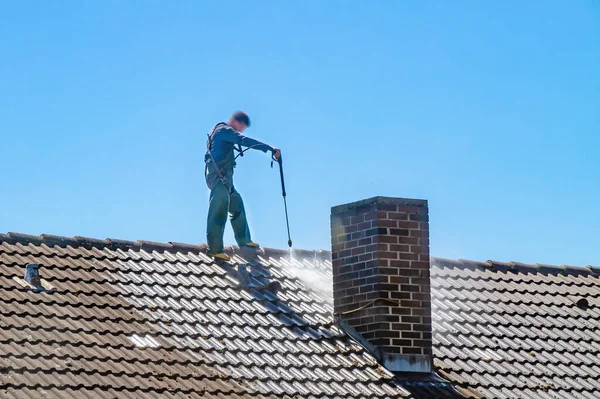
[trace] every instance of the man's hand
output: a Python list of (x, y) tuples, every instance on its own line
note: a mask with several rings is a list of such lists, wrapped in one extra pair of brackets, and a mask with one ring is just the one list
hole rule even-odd
[(273, 148), (273, 156), (275, 160), (279, 160), (279, 159), (281, 156), (281, 150), (277, 148)]

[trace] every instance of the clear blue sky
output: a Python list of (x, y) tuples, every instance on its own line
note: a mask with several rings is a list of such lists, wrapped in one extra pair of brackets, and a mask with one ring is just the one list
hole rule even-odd
[[(204, 243), (208, 193), (202, 176), (206, 132), (236, 108), (247, 110), (254, 123), (246, 134), (282, 148), (285, 162), (292, 237), (297, 248), (317, 249), (330, 247), (329, 216), (331, 206), (379, 195), (428, 199), (430, 203), (432, 254), (439, 257), (508, 260), (557, 264), (600, 264), (600, 5), (597, 1), (238, 1), (74, 1), (0, 1), (0, 159), (2, 163), (0, 194), (0, 231)], [(254, 151), (243, 158), (236, 171), (236, 186), (244, 196), (255, 240), (266, 246), (285, 248), (287, 239), (278, 172), (269, 168), (269, 156)], [(233, 242), (229, 227), (225, 241)]]

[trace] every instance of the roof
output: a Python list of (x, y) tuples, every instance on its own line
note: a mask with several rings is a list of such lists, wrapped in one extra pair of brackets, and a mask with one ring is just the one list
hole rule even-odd
[(435, 367), (438, 374), (458, 384), (462, 392), (471, 391), (476, 398), (477, 394), (490, 398), (538, 398), (551, 399), (600, 398), (600, 267), (528, 265), (519, 263), (456, 261), (434, 259), (432, 263), (432, 309)]
[[(297, 250), (296, 256), (303, 261), (285, 261), (286, 251), (268, 250), (263, 257), (268, 270), (283, 286), (279, 294), (237, 288), (237, 271), (216, 265), (203, 253), (204, 247), (184, 244), (60, 237), (48, 235), (32, 236), (10, 233), (0, 237), (0, 396), (19, 398), (33, 397), (60, 398), (78, 397), (97, 398), (159, 397), (164, 398), (348, 398), (414, 397), (410, 391), (423, 392), (423, 397), (434, 398), (451, 388), (449, 384), (432, 381), (405, 381), (405, 388), (367, 352), (332, 323), (331, 298), (325, 298), (307, 288), (292, 271), (296, 269), (316, 275), (319, 280), (331, 281), (330, 253)], [(47, 291), (35, 293), (22, 279), (27, 263), (38, 263)]]
[[(432, 257), (432, 304), (435, 374), (446, 379), (393, 375), (378, 365), (375, 359), (331, 322), (332, 309), (330, 252), (296, 251), (292, 261), (286, 251), (266, 250), (263, 257), (267, 270), (284, 288), (277, 294), (237, 288), (237, 271), (214, 264), (204, 253), (205, 247), (185, 244), (25, 235), (11, 233), (0, 237), (0, 397), (61, 397), (125, 398), (129, 397), (202, 398), (248, 397), (265, 398), (455, 398), (458, 392), (472, 398), (593, 398), (600, 392), (600, 335), (596, 332), (599, 323), (600, 269), (492, 262), (452, 261)], [(51, 291), (35, 292), (25, 287), (22, 278), (26, 263), (40, 263), (42, 276)]]

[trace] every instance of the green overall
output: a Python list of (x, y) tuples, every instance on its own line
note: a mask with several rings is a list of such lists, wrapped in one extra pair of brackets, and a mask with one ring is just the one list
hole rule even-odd
[[(233, 173), (236, 165), (234, 153), (234, 145), (240, 145), (246, 147), (251, 147), (265, 152), (272, 149), (272, 147), (242, 135), (226, 124), (218, 124), (210, 135), (207, 154), (205, 158), (206, 165), (205, 174), (206, 183), (210, 191), (209, 207), (207, 221), (207, 233), (208, 255), (223, 253), (223, 237), (228, 214), (237, 244), (241, 247), (251, 242), (251, 236), (247, 221), (244, 205), (242, 198), (233, 185)], [(221, 179), (213, 161), (215, 161), (224, 178), (226, 185)], [(208, 152), (212, 150), (212, 158)]]

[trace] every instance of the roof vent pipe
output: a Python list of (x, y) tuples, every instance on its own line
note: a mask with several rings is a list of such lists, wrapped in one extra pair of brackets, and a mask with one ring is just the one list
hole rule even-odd
[(39, 273), (39, 265), (34, 263), (29, 263), (31, 264), (27, 264), (25, 274), (24, 280), (33, 286), (37, 287), (41, 285), (41, 279)]

